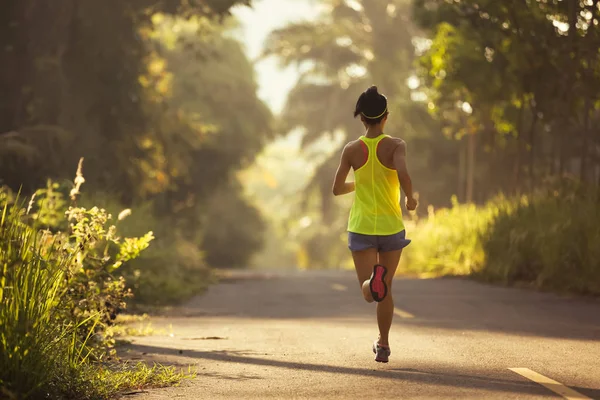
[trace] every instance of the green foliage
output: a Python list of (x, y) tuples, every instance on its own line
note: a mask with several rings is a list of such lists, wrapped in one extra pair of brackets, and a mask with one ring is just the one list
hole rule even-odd
[[(147, 174), (162, 165), (159, 159), (153, 159), (155, 148), (146, 146), (148, 138), (164, 147), (168, 145), (168, 136), (179, 123), (153, 102), (150, 91), (143, 84), (145, 78), (152, 79), (156, 77), (147, 71), (146, 64), (153, 56), (148, 42), (154, 14), (163, 14), (186, 18), (203, 18), (215, 24), (234, 4), (249, 4), (249, 1), (222, 0), (174, 1), (141, 0), (131, 4), (115, 0), (102, 3), (82, 3), (67, 1), (57, 7), (50, 5), (38, 7), (30, 0), (9, 0), (0, 5), (0, 47), (6, 50), (0, 57), (6, 67), (0, 77), (0, 85), (6, 89), (0, 103), (0, 137), (2, 153), (0, 175), (10, 187), (22, 187), (30, 193), (49, 177), (63, 177), (81, 155), (89, 160), (88, 181), (95, 187), (109, 188), (127, 198), (126, 193), (140, 193), (144, 184), (165, 185), (161, 177)], [(156, 129), (149, 128), (154, 116), (162, 117)], [(46, 33), (51, 26), (53, 31), (52, 36)]]
[(597, 190), (563, 187), (539, 192), (532, 196), (515, 199), (499, 198), (481, 207), (454, 204), (454, 208), (431, 211), (429, 218), (417, 224), (409, 235), (413, 242), (405, 252), (402, 263), (403, 270), (425, 276), (454, 275), (471, 275), (479, 279), (506, 284), (526, 284), (536, 288), (585, 294), (600, 295), (600, 271), (598, 243), (600, 239), (600, 215)]
[(265, 229), (265, 224), (259, 212), (242, 197), (231, 189), (224, 189), (215, 194), (209, 205), (211, 212), (206, 218), (205, 227), (205, 235), (203, 239), (207, 263), (212, 266), (222, 268), (243, 268), (251, 257), (262, 247), (264, 242), (263, 233)]
[[(111, 224), (112, 216), (105, 210), (95, 206), (89, 209), (71, 206), (67, 208), (67, 202), (55, 183), (49, 182), (47, 187), (53, 190), (36, 191), (37, 206), (31, 208), (32, 225), (36, 227), (52, 227), (66, 226), (67, 230), (53, 233), (49, 230), (44, 230), (44, 241), (57, 241), (74, 256), (69, 266), (68, 296), (64, 297), (63, 312), (67, 314), (64, 318), (73, 318), (77, 320), (88, 319), (93, 314), (99, 314), (98, 321), (90, 321), (83, 327), (84, 331), (93, 323), (99, 331), (114, 319), (119, 311), (125, 308), (125, 299), (132, 296), (130, 290), (126, 289), (125, 280), (122, 276), (114, 274), (123, 264), (138, 257), (149, 245), (154, 238), (151, 231), (138, 238), (121, 238), (117, 236), (116, 226)], [(101, 342), (97, 345), (106, 345), (111, 343)], [(48, 226), (46, 222), (53, 222)]]
[[(206, 265), (202, 258), (203, 223), (211, 216), (214, 193), (229, 190), (226, 194), (242, 201), (240, 185), (228, 184), (236, 171), (248, 165), (272, 134), (270, 112), (258, 97), (253, 68), (240, 43), (232, 38), (229, 31), (235, 24), (231, 18), (224, 18), (233, 4), (250, 4), (246, 1), (221, 0), (160, 2), (144, 0), (129, 4), (113, 0), (102, 4), (67, 1), (59, 7), (32, 7), (36, 12), (26, 15), (30, 0), (19, 3), (11, 0), (0, 6), (0, 47), (8, 50), (0, 55), (7, 68), (0, 78), (0, 84), (7, 89), (0, 103), (0, 182), (29, 195), (50, 178), (55, 182), (38, 192), (34, 205), (47, 214), (36, 216), (40, 224), (54, 231), (67, 229), (60, 211), (64, 205), (54, 198), (54, 193), (70, 190), (62, 182), (73, 164), (82, 156), (86, 158), (86, 180), (91, 194), (106, 190), (114, 202), (126, 209), (151, 204), (152, 209), (145, 209), (144, 216), (152, 215), (156, 226), (169, 226), (171, 230), (161, 237), (163, 254), (151, 269), (158, 280), (172, 264), (178, 265), (181, 251), (176, 249), (175, 238), (195, 247), (196, 261), (189, 261), (189, 251), (184, 251), (187, 264), (197, 263), (202, 276), (194, 287), (181, 292), (201, 291), (200, 280), (206, 280)], [(228, 225), (241, 241), (252, 242), (253, 250), (236, 253), (235, 264), (243, 266), (260, 246), (262, 234), (255, 209), (250, 206), (234, 208), (237, 224)], [(189, 270), (186, 266), (170, 286), (172, 299)], [(56, 21), (52, 35), (44, 34), (48, 20)], [(41, 208), (39, 201), (50, 202)], [(23, 43), (32, 43), (26, 51)], [(215, 249), (222, 254), (227, 248)], [(245, 225), (248, 220), (255, 229)]]
[[(154, 384), (157, 380), (165, 384), (180, 378), (174, 370), (151, 369), (141, 366), (114, 374), (104, 372), (99, 362), (112, 353), (113, 340), (105, 331), (120, 309), (124, 308), (129, 292), (125, 289), (124, 280), (111, 274), (125, 263), (136, 258), (146, 249), (153, 238), (151, 231), (140, 238), (118, 238), (115, 225), (110, 225), (111, 216), (104, 210), (94, 207), (90, 209), (72, 206), (65, 210), (67, 203), (56, 185), (50, 182), (47, 190), (37, 192), (37, 206), (32, 199), (27, 210), (9, 190), (0, 190), (0, 348), (0, 387), (6, 393), (14, 393), (26, 398), (95, 398), (137, 385)], [(67, 226), (67, 231), (39, 229), (45, 222), (52, 222), (56, 226)], [(62, 220), (58, 218), (62, 211)]]
[(124, 270), (125, 276), (135, 295), (133, 300), (135, 304), (163, 305), (177, 303), (203, 293), (209, 284), (214, 282), (211, 271), (206, 264), (203, 254), (196, 245), (187, 241), (183, 238), (176, 235), (167, 240), (158, 240), (143, 256), (129, 264)]
[(25, 212), (18, 205), (10, 205), (5, 200), (2, 204), (2, 215), (0, 219), (0, 263), (3, 267), (0, 284), (0, 371), (0, 382), (8, 388), (24, 395), (34, 394), (63, 374), (70, 375), (70, 363), (78, 361), (68, 357), (80, 352), (84, 343), (78, 342), (72, 343), (77, 326), (59, 318), (56, 310), (67, 291), (64, 283), (66, 272), (73, 260), (73, 253), (63, 252), (64, 247), (55, 240), (46, 241), (44, 236), (20, 221)]
[[(82, 206), (90, 207), (94, 204), (102, 204), (108, 214), (118, 215), (115, 225), (120, 233), (126, 237), (141, 237), (151, 230), (155, 237), (150, 247), (142, 252), (138, 257), (127, 262), (116, 271), (120, 275), (125, 279), (126, 287), (131, 289), (133, 296), (127, 302), (135, 307), (144, 304), (159, 305), (176, 303), (203, 292), (213, 280), (203, 252), (200, 248), (202, 242), (200, 238), (195, 244), (180, 233), (186, 226), (176, 219), (170, 220), (155, 214), (156, 204), (150, 201), (133, 205), (131, 209), (127, 209), (112, 195), (105, 193), (96, 193), (92, 195), (85, 192), (79, 202)], [(197, 227), (198, 232), (202, 231), (201, 227)]]
[[(474, 183), (474, 200), (482, 202), (498, 193), (516, 194), (542, 187), (546, 176), (577, 175), (587, 183), (597, 183), (598, 175), (592, 173), (591, 164), (599, 165), (592, 143), (597, 142), (597, 123), (600, 113), (598, 90), (600, 86), (600, 71), (597, 67), (599, 56), (597, 49), (600, 43), (600, 9), (597, 2), (571, 1), (554, 1), (510, 3), (486, 0), (443, 1), (431, 0), (413, 0), (415, 20), (432, 40), (419, 60), (419, 74), (431, 114), (440, 122), (446, 135), (460, 139), (465, 135), (476, 135), (476, 145), (470, 150), (473, 160), (465, 172)], [(465, 190), (464, 186), (457, 192), (462, 200)]]
[[(249, 4), (245, 1), (223, 0), (159, 2), (144, 0), (127, 3), (115, 0), (101, 3), (66, 1), (58, 5), (33, 6), (33, 1), (8, 0), (0, 8), (0, 61), (5, 65), (0, 80), (4, 95), (0, 100), (0, 183), (34, 196), (26, 206), (16, 205), (13, 194), (0, 190), (0, 207), (8, 204), (7, 219), (0, 238), (2, 276), (2, 326), (18, 327), (4, 336), (7, 361), (0, 368), (0, 386), (19, 394), (44, 387), (48, 396), (90, 398), (137, 385), (180, 378), (170, 369), (161, 371), (136, 367), (126, 373), (98, 369), (111, 357), (114, 340), (109, 327), (132, 294), (149, 303), (173, 302), (200, 293), (212, 279), (204, 256), (205, 242), (215, 218), (213, 212), (221, 205), (211, 199), (219, 191), (223, 199), (233, 198), (229, 212), (233, 222), (220, 230), (218, 246), (210, 245), (218, 261), (231, 243), (221, 239), (233, 232), (240, 249), (226, 261), (241, 266), (261, 246), (262, 221), (255, 209), (242, 199), (240, 186), (230, 183), (235, 171), (251, 162), (270, 134), (270, 113), (257, 96), (252, 67), (238, 42), (229, 38), (223, 18), (233, 4)], [(77, 199), (83, 179), (79, 171), (75, 182), (62, 182), (81, 155), (87, 158), (86, 179), (92, 193), (107, 192), (106, 198)], [(163, 29), (170, 23), (188, 27), (180, 32), (176, 29)], [(46, 303), (36, 315), (28, 304)]]
[[(37, 190), (32, 197), (29, 207), (29, 211), (33, 211), (32, 218), (40, 227), (45, 227), (54, 229), (65, 228), (67, 222), (64, 217), (67, 205), (67, 201), (65, 200), (59, 183), (48, 180), (45, 188)], [(35, 210), (33, 208), (35, 203)]]
[(574, 191), (570, 190), (552, 191), (523, 202), (513, 210), (499, 213), (489, 231), (483, 237), (483, 248), (489, 259), (481, 273), (484, 279), (506, 283), (526, 283), (538, 288), (577, 293), (600, 295), (600, 250), (598, 246), (600, 238), (600, 210), (598, 206), (598, 194), (596, 189)]
[(412, 242), (403, 255), (402, 264), (402, 270), (425, 276), (452, 275), (467, 275), (479, 271), (486, 261), (486, 255), (483, 248), (482, 237), (489, 229), (499, 212), (510, 207), (511, 203), (503, 199), (496, 200), (483, 207), (479, 207), (475, 205), (460, 205), (454, 197), (452, 208), (445, 208), (435, 211), (430, 206), (428, 218), (417, 222), (412, 230), (409, 224), (408, 235)]
[(165, 366), (156, 364), (151, 367), (141, 361), (137, 363), (124, 363), (93, 370), (88, 374), (89, 382), (92, 382), (90, 389), (95, 392), (97, 397), (103, 399), (112, 397), (117, 393), (121, 393), (125, 391), (138, 390), (149, 387), (153, 387), (157, 388), (178, 385), (182, 380), (194, 377), (195, 373), (190, 367), (187, 372), (180, 371), (175, 366)]

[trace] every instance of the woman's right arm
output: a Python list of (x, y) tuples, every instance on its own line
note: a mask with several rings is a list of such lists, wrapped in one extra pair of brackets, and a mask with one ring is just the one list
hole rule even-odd
[(334, 195), (337, 196), (347, 194), (353, 192), (355, 189), (355, 182), (346, 182), (346, 179), (349, 173), (351, 166), (348, 153), (349, 153), (348, 144), (343, 149), (341, 158), (340, 163), (336, 172), (332, 190)]

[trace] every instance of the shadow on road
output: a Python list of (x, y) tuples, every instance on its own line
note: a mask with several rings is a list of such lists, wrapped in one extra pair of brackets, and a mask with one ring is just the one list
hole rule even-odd
[[(568, 298), (546, 293), (480, 284), (466, 279), (396, 279), (393, 290), (395, 303), (400, 308), (414, 315), (415, 319), (403, 319), (401, 324), (451, 330), (496, 332), (528, 336), (600, 341), (600, 301), (594, 299)], [(361, 297), (354, 271), (312, 271), (307, 273), (268, 274), (261, 278), (257, 276), (211, 287), (205, 296), (198, 297), (180, 309), (179, 316), (187, 317), (212, 316), (229, 316), (254, 319), (342, 319), (371, 318), (374, 306), (366, 304)]]
[[(501, 392), (529, 394), (541, 396), (546, 395), (550, 398), (555, 398), (555, 395), (533, 382), (483, 377), (461, 373), (443, 371), (415, 369), (408, 368), (381, 370), (377, 370), (366, 368), (357, 368), (308, 363), (299, 363), (288, 361), (272, 360), (242, 355), (246, 353), (223, 351), (208, 351), (186, 350), (182, 353), (178, 350), (169, 348), (136, 344), (128, 346), (134, 351), (154, 355), (175, 356), (266, 367), (271, 367), (337, 374), (367, 376), (387, 379), (408, 381), (425, 385), (438, 385), (490, 390)], [(238, 380), (255, 379), (262, 379), (255, 376), (222, 376), (218, 374), (200, 372), (199, 375), (223, 379), (234, 379)], [(600, 389), (596, 389), (573, 387), (573, 389), (592, 398), (600, 398)]]

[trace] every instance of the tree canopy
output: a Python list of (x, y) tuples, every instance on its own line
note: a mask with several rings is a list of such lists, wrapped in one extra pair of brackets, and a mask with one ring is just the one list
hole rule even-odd
[[(477, 150), (486, 161), (476, 165), (483, 170), (476, 178), (480, 200), (495, 190), (512, 193), (535, 188), (548, 177), (570, 173), (585, 181), (597, 179), (599, 131), (592, 129), (599, 117), (598, 86), (599, 5), (597, 1), (589, 0), (512, 2), (470, 1), (453, 2), (416, 0), (414, 5), (415, 15), (419, 23), (432, 37), (431, 47), (421, 59), (421, 73), (430, 101), (430, 108), (435, 116), (444, 122), (447, 133), (452, 135), (473, 134), (479, 143)], [(466, 102), (469, 113), (457, 117)], [(491, 175), (496, 178), (492, 186), (486, 178)]]
[[(241, 266), (261, 245), (264, 226), (260, 214), (245, 200), (235, 173), (250, 164), (272, 134), (270, 110), (258, 99), (253, 67), (240, 44), (226, 32), (236, 26), (229, 12), (231, 6), (250, 2), (229, 0), (159, 1), (148, 0), (95, 2), (62, 1), (56, 4), (39, 5), (33, 1), (8, 0), (0, 8), (0, 60), (4, 66), (0, 79), (3, 95), (0, 101), (0, 183), (28, 194), (43, 186), (48, 178), (63, 182), (72, 175), (80, 156), (84, 158), (85, 189), (91, 196), (104, 193), (124, 207), (152, 203), (152, 212), (169, 227), (159, 240), (176, 240), (179, 235), (205, 250), (207, 259), (216, 266)], [(222, 257), (228, 245), (223, 236), (235, 235), (239, 250)], [(229, 218), (225, 225), (213, 213), (224, 208)], [(213, 236), (206, 232), (219, 225)]]

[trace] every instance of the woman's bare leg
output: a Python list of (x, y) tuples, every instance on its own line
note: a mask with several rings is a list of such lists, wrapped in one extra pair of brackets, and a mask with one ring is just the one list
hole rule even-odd
[[(379, 263), (387, 268), (387, 273), (385, 279), (388, 289), (387, 295), (382, 302), (377, 303), (377, 318), (380, 334), (379, 343), (380, 345), (389, 346), (389, 332), (392, 324), (394, 309), (394, 305), (392, 293), (392, 281), (400, 260), (402, 250), (386, 252), (379, 253)], [(371, 264), (371, 271), (373, 267)]]
[(353, 251), (352, 254), (359, 283), (365, 300), (370, 303), (374, 301), (370, 291), (368, 281), (375, 265), (378, 261), (378, 254), (376, 248), (370, 248), (362, 251)]

